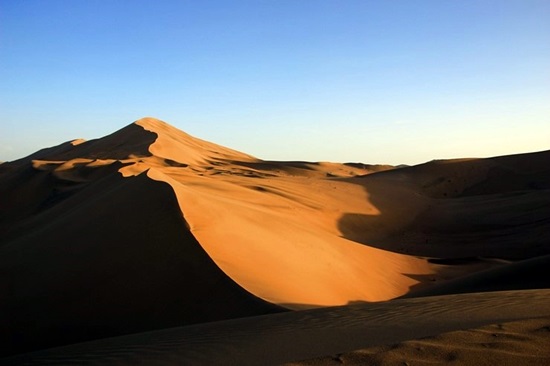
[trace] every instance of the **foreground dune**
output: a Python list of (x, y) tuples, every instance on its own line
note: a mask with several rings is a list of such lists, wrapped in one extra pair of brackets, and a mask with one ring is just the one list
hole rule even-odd
[[(526, 365), (533, 361), (540, 365), (549, 360), (550, 354), (547, 348), (539, 346), (550, 339), (550, 290), (527, 290), (520, 291), (441, 296), (432, 298), (404, 299), (373, 304), (366, 303), (337, 307), (308, 310), (189, 326), (96, 341), (24, 355), (4, 360), (3, 364), (17, 365), (28, 364), (130, 365), (137, 364), (174, 365), (184, 364), (203, 365), (266, 365), (279, 364), (329, 354), (338, 354), (341, 363), (348, 356), (348, 352), (364, 347), (394, 343), (406, 340), (436, 335), (446, 332), (524, 319), (533, 319), (531, 327), (540, 333), (531, 336), (540, 343), (532, 343), (528, 337), (511, 345), (509, 338), (485, 340), (480, 341), (502, 351), (521, 354), (522, 350), (526, 350)], [(453, 361), (460, 364), (461, 358), (469, 349), (455, 354)], [(432, 346), (439, 351), (445, 351), (441, 345), (449, 345), (443, 341)], [(477, 355), (477, 360), (489, 361), (482, 355)], [(314, 364), (332, 360), (319, 358)], [(431, 341), (415, 342), (424, 346)]]
[[(354, 163), (268, 162), (191, 136), (159, 120), (146, 117), (104, 138), (89, 141), (77, 140), (42, 150), (21, 160), (0, 164), (0, 338), (3, 356), (84, 341), (172, 327), (284, 312), (283, 317), (290, 310), (390, 300), (396, 298), (477, 292), (548, 288), (550, 243), (550, 151), (486, 159), (438, 161), (400, 169)], [(459, 328), (441, 326), (429, 334), (411, 333), (392, 342)], [(492, 317), (466, 327), (491, 324)]]

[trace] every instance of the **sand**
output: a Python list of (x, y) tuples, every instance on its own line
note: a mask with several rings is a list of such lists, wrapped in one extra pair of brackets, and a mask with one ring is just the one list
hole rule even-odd
[[(360, 303), (346, 306), (315, 309), (189, 326), (96, 341), (28, 354), (4, 360), (4, 364), (38, 364), (126, 365), (139, 364), (170, 365), (188, 364), (197, 365), (275, 365), (327, 354), (337, 355), (331, 357), (297, 364), (334, 364), (335, 360), (341, 364), (347, 359), (369, 359), (363, 355), (377, 350), (356, 350), (363, 347), (396, 343), (405, 340), (437, 335), (451, 331), (474, 328), (487, 324), (495, 324), (484, 337), (470, 338), (467, 345), (462, 336), (442, 335), (436, 340), (431, 339), (407, 343), (403, 346), (391, 346), (392, 354), (384, 359), (395, 363), (437, 360), (452, 361), (456, 364), (465, 364), (468, 360), (483, 361), (498, 351), (509, 354), (525, 363), (548, 361), (550, 354), (546, 347), (542, 347), (550, 338), (550, 290), (527, 290), (520, 291), (441, 296), (432, 298), (404, 299), (378, 303)], [(524, 325), (520, 323), (519, 335), (510, 334), (509, 326), (502, 323), (520, 319), (533, 319)], [(414, 358), (410, 358), (411, 348), (420, 346), (427, 350)], [(489, 355), (478, 350), (485, 345), (492, 351)], [(471, 344), (479, 347), (475, 355), (471, 353)], [(461, 337), (461, 343), (454, 342)]]
[[(301, 314), (329, 317), (334, 305), (353, 315), (356, 305), (366, 309), (383, 300), (384, 306), (400, 301), (420, 301), (428, 307), (436, 295), (457, 296), (492, 296), (494, 315), (489, 310), (475, 322), (456, 323), (452, 318), (457, 297), (442, 297), (437, 304), (442, 315), (436, 328), (411, 322), (414, 315), (409, 312), (408, 331), (389, 327), (396, 336), (381, 343), (364, 342), (345, 349), (318, 347), (314, 353), (297, 352), (290, 358), (268, 360), (275, 362), (287, 362), (339, 352), (351, 352), (349, 357), (355, 357), (354, 349), (431, 336), (444, 332), (528, 318), (524, 307), (517, 317), (496, 318), (507, 306), (503, 296), (514, 297), (513, 291), (548, 288), (550, 243), (550, 151), (484, 159), (442, 160), (405, 168), (357, 163), (267, 161), (193, 137), (155, 118), (144, 118), (106, 137), (90, 141), (74, 140), (0, 166), (0, 325), (1, 357), (86, 341), (170, 328), (204, 326), (209, 322), (265, 315), (265, 319), (285, 319), (291, 324)], [(325, 344), (349, 344), (330, 327), (318, 331)], [(542, 311), (528, 315), (537, 318), (546, 314)], [(261, 327), (249, 332), (258, 338)], [(261, 346), (253, 343), (243, 353)], [(506, 291), (494, 296), (488, 291)], [(284, 334), (283, 347), (289, 347)]]
[(337, 365), (421, 365), (447, 364), (460, 365), (506, 365), (513, 366), (522, 365), (550, 365), (550, 318), (541, 318), (505, 323), (499, 323), (483, 327), (439, 334), (440, 335), (381, 346), (377, 346), (355, 350), (312, 359), (285, 363), (289, 366), (308, 365), (322, 366)]

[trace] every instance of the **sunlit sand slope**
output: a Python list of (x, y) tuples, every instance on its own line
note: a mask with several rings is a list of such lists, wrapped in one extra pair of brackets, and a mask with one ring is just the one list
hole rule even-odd
[(268, 301), (294, 308), (341, 304), (361, 300), (373, 301), (389, 299), (405, 293), (419, 281), (410, 276), (430, 274), (432, 270), (425, 260), (369, 247), (343, 238), (337, 226), (339, 215), (350, 210), (377, 215), (379, 210), (368, 201), (368, 194), (356, 185), (327, 178), (365, 173), (365, 169), (331, 163), (287, 163), (266, 162), (194, 138), (158, 120), (144, 119), (135, 123), (159, 136), (150, 147), (153, 157), (120, 170), (126, 177), (147, 170), (147, 177), (169, 183), (174, 190), (191, 231), (209, 255), (225, 273), (250, 292)]

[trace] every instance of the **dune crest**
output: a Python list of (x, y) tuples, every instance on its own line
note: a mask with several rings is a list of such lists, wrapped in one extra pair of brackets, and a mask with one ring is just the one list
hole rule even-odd
[(210, 165), (217, 160), (257, 161), (257, 159), (249, 155), (196, 138), (160, 120), (149, 117), (135, 121), (134, 123), (146, 130), (157, 134), (157, 139), (150, 145), (149, 150), (154, 156), (174, 161), (181, 164), (196, 165)]

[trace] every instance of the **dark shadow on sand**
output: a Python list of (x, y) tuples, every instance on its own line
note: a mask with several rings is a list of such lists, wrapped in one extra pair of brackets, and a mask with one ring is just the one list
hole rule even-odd
[(97, 180), (22, 223), (18, 235), (8, 240), (3, 237), (0, 241), (0, 330), (1, 356), (96, 339), (177, 326), (285, 311), (279, 307), (261, 300), (244, 290), (220, 270), (188, 230), (173, 190), (167, 183), (155, 181), (143, 174), (125, 179), (117, 172)]
[[(484, 193), (475, 195), (461, 195), (435, 198), (428, 196), (419, 183), (420, 168), (413, 167), (372, 174), (358, 178), (346, 179), (347, 182), (358, 184), (364, 187), (369, 197), (369, 201), (380, 211), (380, 215), (370, 215), (347, 213), (340, 218), (339, 229), (345, 238), (374, 247), (411, 255), (442, 258), (484, 257), (518, 259), (525, 259), (550, 253), (550, 189), (535, 188), (528, 190), (519, 182), (509, 189), (502, 190), (497, 184), (493, 192), (489, 191), (490, 186), (484, 181), (474, 183), (479, 187), (483, 187)], [(421, 209), (411, 209), (409, 213), (406, 204), (410, 200), (415, 201), (424, 200)], [(550, 177), (550, 168), (543, 173)], [(434, 169), (435, 175), (444, 173)], [(511, 190), (520, 186), (522, 190)], [(541, 176), (542, 172), (537, 172), (536, 176)]]

